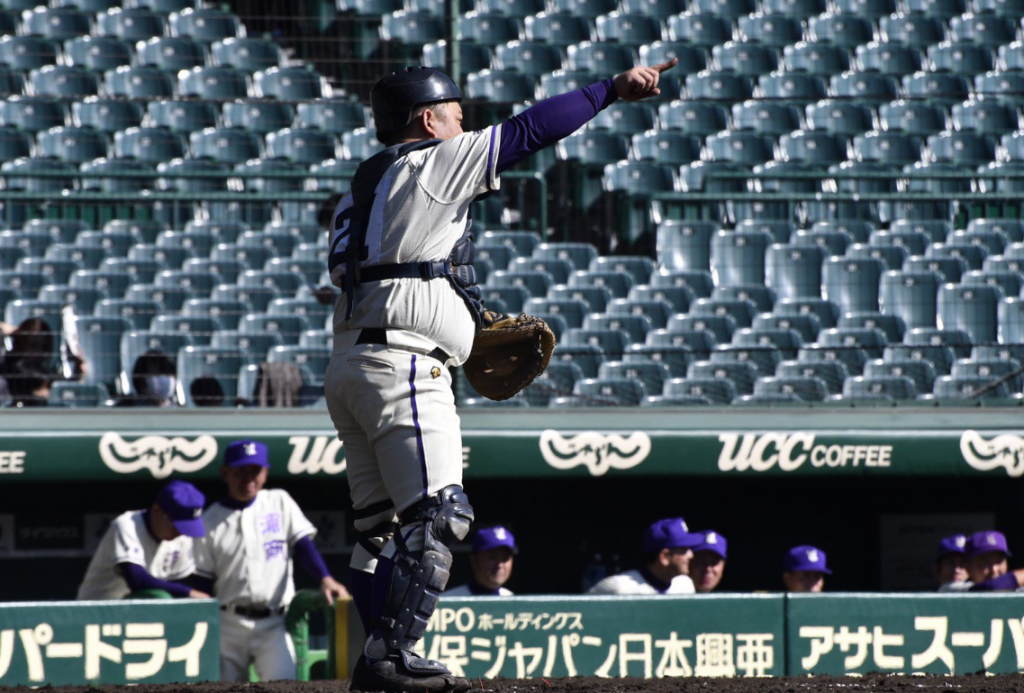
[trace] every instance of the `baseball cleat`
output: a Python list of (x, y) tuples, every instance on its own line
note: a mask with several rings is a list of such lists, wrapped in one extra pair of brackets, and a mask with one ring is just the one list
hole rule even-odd
[(466, 693), (474, 688), (467, 679), (448, 674), (415, 675), (402, 670), (398, 661), (390, 657), (370, 662), (364, 657), (360, 657), (355, 667), (350, 683), (350, 692), (355, 693)]

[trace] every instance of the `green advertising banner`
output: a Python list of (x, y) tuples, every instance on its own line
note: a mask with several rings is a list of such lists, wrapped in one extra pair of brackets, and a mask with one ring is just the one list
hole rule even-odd
[(512, 599), (477, 598), (443, 599), (428, 625), (428, 634), (421, 643), (423, 653), (446, 664), (454, 673), (471, 678), (537, 678), (577, 676), (662, 678), (700, 676), (781, 676), (784, 672), (783, 595), (698, 596), (672, 597), (519, 597)]
[(945, 674), (994, 673), (1012, 673), (1024, 670), (1024, 594), (878, 594), (790, 595), (787, 599), (787, 672), (791, 675), (808, 673), (841, 675), (874, 672)]
[(0, 603), (0, 686), (89, 684), (162, 683), (214, 681), (219, 679), (219, 608), (216, 600), (156, 601), (89, 602)]
[[(985, 410), (931, 411), (901, 409), (898, 417), (890, 413), (823, 410), (758, 413), (730, 411), (729, 416), (658, 411), (639, 414), (634, 410), (537, 413), (505, 411), (499, 415), (463, 412), (463, 464), (467, 478), (579, 478), (611, 476), (785, 476), (886, 475), (971, 476), (986, 475), (996, 478), (1024, 477), (1024, 429), (1018, 412)], [(215, 478), (223, 449), (233, 439), (256, 436), (268, 445), (276, 469), (293, 476), (341, 476), (346, 468), (344, 450), (325, 411), (277, 412), (270, 410), (210, 412), (116, 413), (77, 410), (72, 418), (13, 412), (0, 417), (0, 481), (111, 480), (128, 477), (164, 479), (173, 475)]]

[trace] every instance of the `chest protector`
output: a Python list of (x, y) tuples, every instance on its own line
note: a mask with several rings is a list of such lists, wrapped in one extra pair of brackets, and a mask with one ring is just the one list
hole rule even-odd
[[(442, 141), (435, 139), (392, 146), (363, 162), (358, 168), (352, 183), (353, 205), (335, 218), (334, 228), (337, 232), (348, 222), (348, 232), (341, 234), (334, 240), (329, 261), (331, 272), (340, 264), (345, 266), (342, 290), (349, 297), (345, 320), (351, 317), (354, 304), (355, 288), (363, 283), (402, 278), (418, 278), (426, 281), (441, 277), (447, 279), (466, 305), (478, 331), (482, 328), (483, 301), (472, 264), (475, 258), (475, 248), (469, 224), (465, 233), (456, 242), (447, 258), (425, 261), (376, 265), (368, 267), (360, 267), (360, 262), (368, 259), (368, 248), (364, 245), (376, 188), (387, 170), (400, 158), (413, 151), (438, 145)], [(336, 244), (347, 236), (348, 240), (343, 253), (335, 253)]]

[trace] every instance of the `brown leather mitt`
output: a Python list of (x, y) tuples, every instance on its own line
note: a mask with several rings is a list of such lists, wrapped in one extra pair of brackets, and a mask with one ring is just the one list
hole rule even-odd
[(556, 343), (554, 334), (546, 323), (539, 318), (523, 314), (513, 317), (485, 310), (484, 315), (485, 327), (477, 333), (471, 354), (463, 366), (468, 381), (477, 392), (491, 400), (500, 401), (509, 399), (526, 387), (547, 368)]

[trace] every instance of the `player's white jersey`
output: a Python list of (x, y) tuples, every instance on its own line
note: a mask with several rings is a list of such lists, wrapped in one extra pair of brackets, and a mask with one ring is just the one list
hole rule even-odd
[(590, 589), (589, 594), (624, 595), (686, 594), (695, 594), (695, 588), (691, 578), (685, 575), (676, 576), (672, 581), (668, 589), (664, 592), (660, 592), (649, 582), (645, 578), (640, 570), (632, 570), (604, 578)]
[(479, 596), (498, 596), (503, 597), (514, 596), (513, 592), (503, 587), (499, 587), (498, 595), (484, 595), (474, 594), (470, 588), (469, 584), (465, 584), (458, 586), (445, 589), (442, 595), (444, 597), (456, 597)]
[(939, 587), (939, 592), (965, 592), (970, 590), (974, 585), (974, 583), (970, 581), (955, 581), (953, 582), (945, 583)]
[(169, 541), (161, 541), (152, 535), (145, 524), (143, 510), (125, 512), (116, 518), (105, 533), (88, 568), (77, 595), (78, 599), (98, 600), (121, 599), (130, 594), (130, 588), (115, 566), (122, 563), (131, 563), (143, 567), (155, 578), (171, 581), (180, 580), (194, 573), (193, 538), (183, 535)]
[(207, 536), (196, 540), (196, 574), (214, 580), (215, 595), (222, 604), (235, 605), (286, 606), (294, 595), (292, 547), (298, 540), (315, 534), (316, 530), (289, 494), (282, 489), (261, 490), (252, 504), (243, 509), (234, 509), (220, 502), (213, 504), (202, 514)]
[[(398, 160), (382, 177), (376, 189), (365, 239), (366, 257), (361, 266), (442, 260), (448, 257), (454, 245), (467, 229), (470, 202), (479, 195), (499, 188), (500, 180), (496, 172), (501, 125), (461, 135), (435, 146), (413, 151)], [(381, 328), (406, 330), (428, 339), (454, 357), (457, 366), (469, 356), (475, 333), (475, 325), (467, 306), (445, 277), (428, 281), (417, 278), (392, 279), (362, 284), (356, 290), (357, 300), (351, 318), (345, 322), (348, 297), (344, 295), (337, 304), (334, 329), (336, 334), (350, 329)], [(344, 253), (350, 229), (345, 217), (354, 202), (349, 193), (339, 204), (332, 229), (332, 254)], [(342, 288), (345, 268), (343, 263), (332, 271), (332, 281)]]

